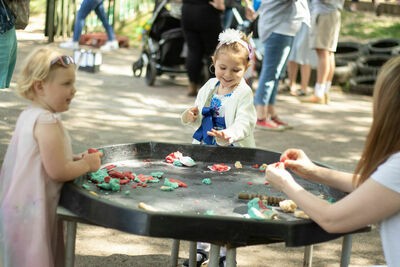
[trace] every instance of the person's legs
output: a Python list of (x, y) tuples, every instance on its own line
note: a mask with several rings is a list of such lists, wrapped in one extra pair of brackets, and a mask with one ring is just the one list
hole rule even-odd
[(106, 31), (108, 38), (109, 41), (113, 41), (115, 39), (115, 35), (114, 31), (112, 27), (109, 23), (104, 7), (103, 2), (99, 4), (94, 10), (96, 14), (101, 21)]
[(298, 71), (298, 65), (296, 62), (292, 61), (288, 61), (287, 64), (287, 69), (289, 81), (289, 86), (290, 92), (292, 95), (296, 95), (296, 87), (295, 89), (297, 75)]
[(301, 91), (303, 95), (306, 95), (308, 90), (308, 86), (311, 73), (311, 66), (309, 65), (301, 65), (300, 69), (301, 75)]
[(9, 88), (12, 76), (15, 68), (17, 53), (17, 41), (16, 37), (15, 28), (13, 28), (3, 34), (0, 34), (0, 89)]
[(201, 73), (202, 66), (203, 48), (201, 45), (201, 40), (200, 35), (196, 32), (187, 30), (184, 32), (188, 48), (188, 53), (186, 59), (186, 68), (189, 80), (189, 84), (188, 93), (189, 96), (194, 96), (197, 94), (197, 90), (200, 84), (201, 77), (200, 73)]
[(81, 4), (79, 11), (77, 12), (76, 19), (74, 27), (73, 40), (73, 42), (78, 42), (82, 32), (82, 30), (85, 24), (85, 20), (88, 15), (98, 4), (98, 2), (93, 0), (84, 0)]
[[(259, 80), (259, 85), (256, 91), (254, 102), (255, 103), (259, 124), (266, 119), (268, 119), (268, 115), (272, 116), (276, 116), (274, 106), (276, 99), (276, 95), (280, 76), (289, 54), (293, 39), (293, 37), (280, 34), (272, 33), (270, 37), (264, 42), (264, 58), (263, 58), (261, 74)], [(272, 122), (272, 127), (266, 127), (269, 128), (276, 128), (276, 124)]]

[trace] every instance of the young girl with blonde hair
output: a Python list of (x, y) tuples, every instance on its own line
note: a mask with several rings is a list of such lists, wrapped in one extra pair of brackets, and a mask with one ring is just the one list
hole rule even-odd
[(32, 102), (20, 115), (16, 123), (15, 130), (7, 150), (0, 174), (0, 252), (3, 267), (12, 266), (42, 266), (64, 266), (64, 250), (62, 224), (57, 219), (56, 211), (61, 189), (64, 182), (70, 181), (85, 173), (97, 171), (100, 166), (102, 152), (89, 154), (86, 152), (79, 155), (73, 155), (69, 136), (62, 123), (59, 113), (67, 111), (76, 92), (74, 84), (76, 67), (71, 57), (63, 55), (49, 48), (41, 48), (32, 52), (27, 58), (20, 74), (18, 84), (18, 94)]
[[(277, 189), (282, 191), (318, 224), (326, 231), (332, 233), (343, 233), (353, 231), (373, 223), (380, 223), (380, 231), (384, 253), (388, 266), (400, 266), (400, 129), (400, 56), (390, 60), (382, 67), (375, 83), (373, 97), (373, 120), (361, 158), (353, 174), (325, 168), (314, 164), (305, 154), (302, 150), (294, 149), (286, 150), (280, 158), (287, 159), (277, 168), (270, 164), (266, 170), (266, 180)], [(336, 188), (349, 194), (335, 203), (331, 204), (308, 192), (295, 181), (290, 173), (286, 171), (285, 167), (290, 169), (295, 173), (303, 178)]]
[(212, 58), (215, 71), (216, 78), (211, 78), (200, 90), (195, 101), (195, 106), (186, 110), (181, 117), (183, 124), (192, 126), (198, 128), (193, 137), (193, 143), (199, 144), (216, 145), (224, 146), (231, 145), (245, 147), (255, 147), (254, 134), (253, 135), (256, 119), (256, 114), (253, 102), (253, 93), (243, 77), (250, 64), (252, 49), (248, 39), (243, 32), (231, 29), (227, 29), (219, 35), (219, 43)]

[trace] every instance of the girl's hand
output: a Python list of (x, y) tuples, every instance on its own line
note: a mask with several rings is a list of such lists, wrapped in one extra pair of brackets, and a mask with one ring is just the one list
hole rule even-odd
[(100, 159), (103, 154), (102, 152), (96, 152), (94, 153), (84, 153), (83, 159), (87, 164), (89, 167), (89, 172), (96, 172), (100, 167), (101, 163), (101, 159)]
[(276, 189), (282, 191), (284, 190), (285, 186), (289, 183), (294, 181), (294, 179), (292, 175), (284, 168), (283, 164), (280, 164), (275, 167), (274, 164), (269, 164), (271, 165), (268, 165), (265, 171), (265, 178), (268, 183)]
[(73, 156), (73, 161), (75, 161), (83, 159), (85, 152), (82, 153), (74, 155)]
[(314, 174), (317, 167), (308, 157), (304, 152), (303, 150), (297, 149), (289, 149), (285, 151), (281, 154), (281, 159), (284, 159), (284, 163), (285, 167), (290, 169), (296, 174), (304, 178), (308, 178), (309, 179)]
[(199, 111), (198, 107), (196, 105), (196, 107), (189, 109), (188, 113), (187, 114), (187, 120), (190, 122), (195, 122), (197, 120)]
[(211, 129), (211, 131), (207, 131), (207, 134), (211, 136), (215, 136), (213, 137), (224, 139), (224, 140), (229, 142), (230, 137), (225, 134), (225, 132), (216, 130), (215, 129)]

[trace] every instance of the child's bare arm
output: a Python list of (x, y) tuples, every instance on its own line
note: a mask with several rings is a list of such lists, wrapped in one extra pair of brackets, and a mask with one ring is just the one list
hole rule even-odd
[(100, 166), (102, 153), (100, 152), (84, 155), (82, 159), (74, 160), (65, 158), (64, 136), (60, 123), (53, 123), (49, 124), (43, 123), (39, 123), (35, 126), (34, 135), (39, 145), (40, 155), (42, 159), (42, 162), (46, 171), (51, 178), (57, 181), (63, 182), (72, 180), (85, 173), (97, 171)]

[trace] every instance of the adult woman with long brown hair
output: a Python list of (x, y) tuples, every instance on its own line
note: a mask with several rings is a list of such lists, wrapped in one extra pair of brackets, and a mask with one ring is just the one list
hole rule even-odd
[[(354, 174), (347, 173), (318, 166), (311, 161), (302, 150), (294, 149), (288, 149), (281, 156), (283, 163), (276, 167), (270, 164), (266, 170), (266, 180), (275, 188), (282, 191), (291, 199), (313, 220), (329, 233), (343, 233), (356, 230), (369, 224), (380, 223), (380, 231), (384, 253), (388, 266), (400, 266), (400, 214), (400, 74), (400, 56), (388, 61), (381, 69), (374, 88), (373, 103), (373, 119), (370, 131), (367, 137), (364, 150), (356, 168)], [(349, 193), (346, 197), (332, 204), (308, 192), (297, 183), (285, 167), (302, 177)]]

